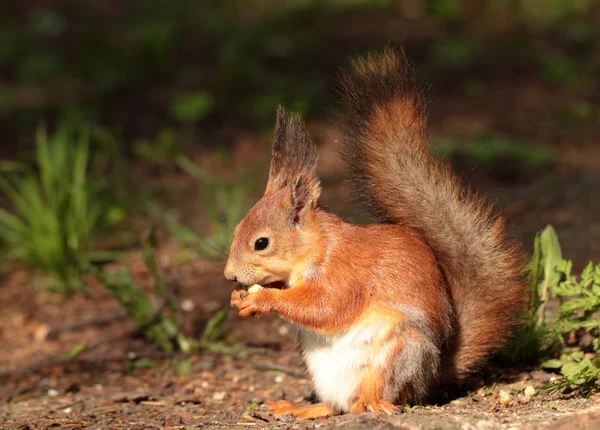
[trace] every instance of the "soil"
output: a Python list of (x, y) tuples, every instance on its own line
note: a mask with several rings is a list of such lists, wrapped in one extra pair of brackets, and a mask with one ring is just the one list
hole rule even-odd
[[(276, 421), (265, 405), (267, 401), (285, 399), (298, 404), (306, 404), (312, 400), (311, 386), (296, 348), (298, 333), (294, 327), (273, 317), (244, 321), (232, 313), (227, 325), (228, 342), (238, 347), (226, 352), (200, 352), (186, 358), (191, 361), (191, 371), (179, 375), (174, 366), (175, 357), (166, 356), (135, 335), (134, 327), (122, 316), (119, 306), (98, 288), (92, 288), (92, 298), (77, 298), (64, 302), (41, 290), (33, 294), (22, 273), (12, 274), (0, 292), (4, 310), (2, 314), (2, 387), (0, 391), (0, 427), (8, 429), (87, 428), (168, 429), (261, 427), (268, 428), (441, 428), (445, 429), (472, 428), (562, 428), (589, 428), (600, 420), (600, 409), (594, 409), (599, 399), (574, 392), (569, 395), (540, 393), (539, 389), (554, 375), (535, 369), (511, 369), (491, 367), (483, 374), (473, 378), (460, 391), (439, 393), (438, 399), (429, 404), (405, 409), (400, 415), (388, 417), (368, 413), (335, 417), (305, 422), (295, 422), (288, 416)], [(181, 290), (181, 300), (190, 300), (199, 307), (184, 314), (185, 326), (192, 332), (202, 330), (201, 316), (226, 302), (231, 287), (222, 280), (219, 272), (202, 264), (183, 265), (170, 272), (171, 279), (187, 287)], [(90, 348), (75, 359), (60, 362), (59, 357), (84, 340)], [(140, 358), (152, 360), (152, 367), (131, 369), (131, 363)], [(564, 427), (566, 423), (572, 426), (575, 420), (582, 423), (576, 427)], [(147, 274), (139, 272), (138, 277), (142, 283)], [(535, 390), (532, 397), (525, 393)]]

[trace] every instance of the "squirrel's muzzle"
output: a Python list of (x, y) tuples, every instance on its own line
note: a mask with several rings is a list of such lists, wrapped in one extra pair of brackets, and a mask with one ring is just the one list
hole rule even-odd
[(228, 262), (225, 267), (224, 272), (225, 277), (230, 281), (237, 282), (237, 277), (235, 271), (230, 263)]

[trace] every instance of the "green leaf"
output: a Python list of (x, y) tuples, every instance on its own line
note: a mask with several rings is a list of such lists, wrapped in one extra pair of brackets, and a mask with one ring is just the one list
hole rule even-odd
[(555, 359), (551, 359), (545, 361), (540, 364), (543, 368), (557, 369), (562, 367), (565, 363), (563, 360)]
[(157, 241), (153, 228), (151, 232), (147, 242), (143, 244), (143, 248), (144, 260), (146, 265), (152, 274), (154, 278), (155, 282), (155, 287), (156, 291), (160, 296), (164, 296), (167, 291), (167, 287), (165, 282), (161, 274), (156, 261), (153, 250), (153, 246), (157, 245)]
[(213, 108), (213, 99), (207, 92), (197, 92), (180, 96), (171, 104), (171, 115), (176, 119), (183, 122), (195, 122), (205, 117)]
[(78, 356), (85, 350), (86, 346), (86, 342), (83, 341), (75, 346), (69, 353), (65, 354), (61, 357), (61, 359), (66, 360), (74, 359)]
[(540, 248), (541, 254), (540, 263), (544, 276), (543, 280), (538, 286), (538, 294), (540, 298), (541, 304), (538, 311), (538, 319), (537, 324), (542, 325), (545, 321), (545, 307), (550, 295), (551, 288), (560, 281), (560, 272), (556, 271), (557, 264), (562, 260), (562, 255), (558, 238), (552, 226), (548, 225), (542, 232), (540, 236)]
[(560, 280), (560, 274), (556, 269), (557, 263), (562, 260), (562, 256), (560, 244), (557, 236), (552, 226), (548, 225), (543, 231), (540, 236), (540, 243), (542, 254), (541, 262), (543, 267), (545, 284), (550, 285), (556, 285)]
[(173, 365), (178, 375), (187, 375), (191, 373), (192, 367), (192, 361), (189, 359), (183, 359), (179, 360), (175, 359), (174, 361), (173, 359)]
[(222, 333), (222, 326), (227, 320), (229, 312), (228, 306), (220, 311), (208, 321), (202, 336), (201, 339), (201, 344), (204, 346), (212, 344), (218, 340)]
[(130, 365), (129, 365), (131, 369), (144, 369), (155, 368), (158, 364), (153, 360), (149, 358), (144, 357), (139, 359), (130, 361)]
[(586, 266), (582, 272), (581, 277), (581, 282), (583, 286), (588, 287), (592, 284), (593, 280), (594, 268), (593, 264), (590, 261)]

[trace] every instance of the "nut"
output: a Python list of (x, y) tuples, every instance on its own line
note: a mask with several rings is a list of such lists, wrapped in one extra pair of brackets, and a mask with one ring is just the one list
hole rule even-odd
[(264, 288), (262, 286), (258, 284), (254, 284), (248, 288), (248, 293), (254, 293)]

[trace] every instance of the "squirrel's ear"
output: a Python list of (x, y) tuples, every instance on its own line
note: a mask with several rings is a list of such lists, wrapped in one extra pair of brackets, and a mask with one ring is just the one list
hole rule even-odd
[(277, 116), (274, 131), (272, 149), (272, 156), (269, 174), (265, 195), (287, 188), (291, 189), (291, 195), (293, 204), (303, 208), (307, 208), (316, 204), (320, 193), (320, 187), (318, 178), (316, 174), (317, 156), (317, 150), (316, 146), (309, 136), (301, 119), (297, 114), (288, 115), (281, 105), (277, 110)]
[(321, 191), (320, 182), (316, 174), (311, 175), (300, 175), (291, 186), (291, 204), (294, 224), (302, 223), (309, 209), (313, 209), (317, 207)]

